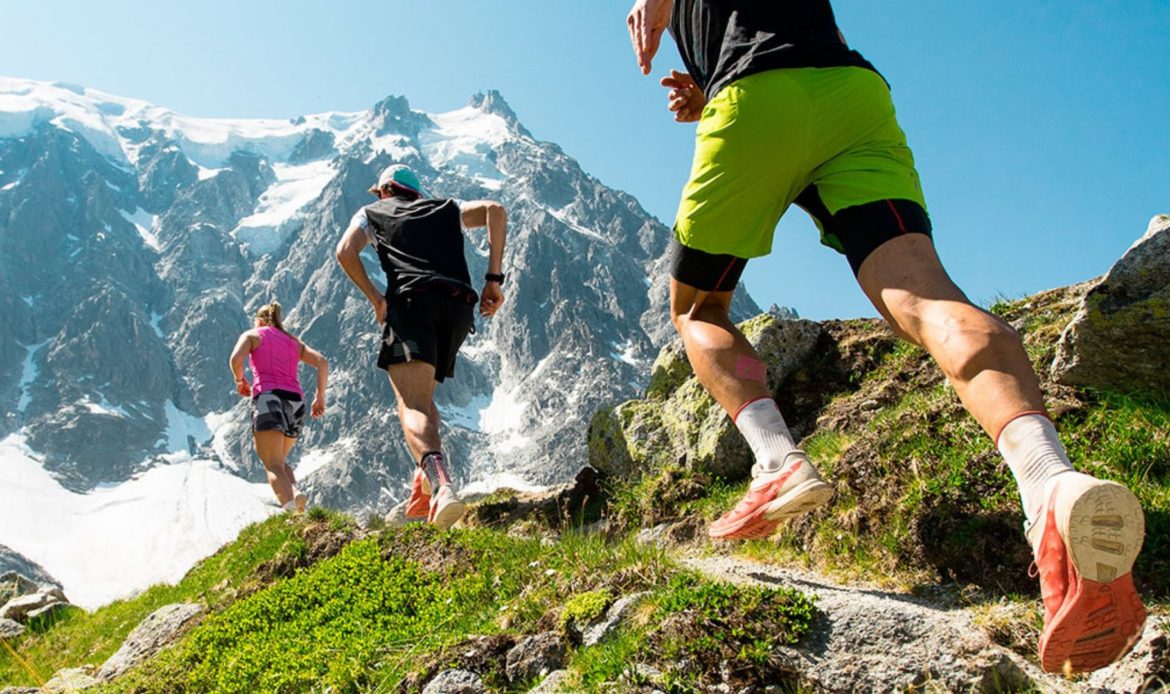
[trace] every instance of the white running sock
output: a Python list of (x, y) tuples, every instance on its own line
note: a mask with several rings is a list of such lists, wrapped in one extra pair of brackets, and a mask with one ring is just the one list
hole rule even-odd
[(1044, 502), (1047, 484), (1056, 475), (1074, 471), (1051, 420), (1042, 414), (1026, 414), (1011, 420), (1003, 429), (998, 437), (997, 446), (1011, 470), (1017, 482), (1028, 525), (1033, 523)]
[(291, 500), (282, 505), (282, 509), (286, 512), (292, 513), (295, 512), (295, 500)]
[(752, 469), (753, 478), (761, 473), (780, 471), (787, 463), (795, 452), (803, 457), (803, 452), (798, 450), (791, 434), (774, 400), (770, 398), (760, 398), (742, 407), (734, 419), (735, 424), (747, 442), (753, 453), (756, 462)]

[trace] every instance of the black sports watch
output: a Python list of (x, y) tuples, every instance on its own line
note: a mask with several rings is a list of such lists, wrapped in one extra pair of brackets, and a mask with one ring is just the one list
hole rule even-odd
[(507, 276), (503, 273), (486, 273), (484, 276), (485, 281), (490, 282), (498, 282), (502, 287)]

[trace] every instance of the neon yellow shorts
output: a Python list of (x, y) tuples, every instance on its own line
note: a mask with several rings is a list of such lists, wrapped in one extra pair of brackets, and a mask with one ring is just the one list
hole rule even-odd
[(726, 86), (706, 105), (696, 132), (696, 147), (690, 179), (684, 189), (675, 224), (675, 234), (683, 246), (708, 253), (750, 258), (769, 254), (777, 221), (794, 201), (809, 212), (820, 229), (822, 243), (848, 255), (855, 272), (865, 256), (887, 238), (906, 232), (930, 233), (930, 224), (912, 153), (896, 118), (888, 87), (879, 75), (862, 67), (776, 69), (751, 75)]

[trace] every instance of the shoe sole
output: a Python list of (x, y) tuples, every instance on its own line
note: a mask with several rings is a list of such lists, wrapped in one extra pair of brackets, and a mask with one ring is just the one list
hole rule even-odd
[(1078, 493), (1062, 495), (1073, 501), (1056, 505), (1054, 519), (1079, 579), (1040, 638), (1040, 658), (1043, 669), (1050, 672), (1087, 672), (1107, 666), (1128, 652), (1140, 637), (1145, 622), (1145, 609), (1133, 583), (1131, 570), (1140, 550), (1144, 535), (1144, 516), (1138, 499), (1123, 485), (1086, 478), (1070, 482), (1082, 487)]
[(442, 506), (437, 512), (432, 522), (439, 528), (444, 530), (448, 529), (463, 516), (466, 510), (466, 506), (462, 501), (456, 500), (452, 500)]
[(811, 511), (822, 506), (830, 500), (833, 494), (833, 487), (819, 478), (811, 478), (799, 484), (780, 496), (744, 517), (738, 524), (729, 526), (726, 530), (712, 526), (707, 532), (712, 539), (731, 540), (762, 539), (770, 536), (782, 521)]

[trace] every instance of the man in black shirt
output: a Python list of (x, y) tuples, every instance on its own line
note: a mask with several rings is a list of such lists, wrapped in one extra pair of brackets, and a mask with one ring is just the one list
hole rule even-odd
[(660, 82), (669, 89), (667, 106), (679, 122), (697, 122), (694, 164), (676, 216), (672, 249), (671, 314), (698, 379), (734, 420), (754, 453), (753, 480), (744, 498), (708, 530), (717, 539), (765, 538), (783, 520), (826, 504), (833, 493), (793, 439), (767, 387), (765, 365), (728, 316), (732, 294), (748, 259), (769, 254), (776, 222), (793, 202), (811, 214), (824, 243), (845, 255), (863, 291), (899, 336), (925, 348), (938, 362), (963, 403), (997, 445), (1018, 483), (1045, 604), (1045, 626), (1039, 645), (1041, 664), (1048, 671), (1099, 669), (1124, 654), (1141, 634), (1145, 613), (1130, 574), (1144, 535), (1144, 516), (1138, 500), (1124, 486), (1075, 472), (1048, 416), (1038, 383), (1018, 334), (1001, 319), (973, 305), (947, 275), (932, 243), (932, 228), (910, 149), (896, 119), (887, 84), (868, 62), (845, 44), (827, 0), (637, 0), (627, 19), (636, 59), (645, 75), (667, 28), (678, 43), (688, 73), (674, 71)]
[[(406, 519), (426, 519), (445, 529), (461, 518), (465, 508), (454, 492), (441, 447), (439, 432), (440, 414), (433, 400), (434, 386), (453, 374), (457, 351), (473, 327), (473, 307), (478, 301), (480, 313), (486, 317), (494, 315), (504, 301), (501, 267), (506, 235), (505, 209), (496, 201), (459, 202), (449, 199), (424, 198), (417, 176), (407, 166), (393, 165), (384, 170), (370, 191), (380, 199), (357, 212), (337, 247), (336, 257), (346, 273), (368, 299), (383, 330), (378, 366), (387, 370), (406, 441), (418, 465), (405, 511)], [(488, 270), (480, 297), (473, 290), (463, 251), (463, 228), (486, 227), (489, 232)], [(359, 255), (366, 244), (375, 247), (388, 284), (384, 296), (371, 283)]]

